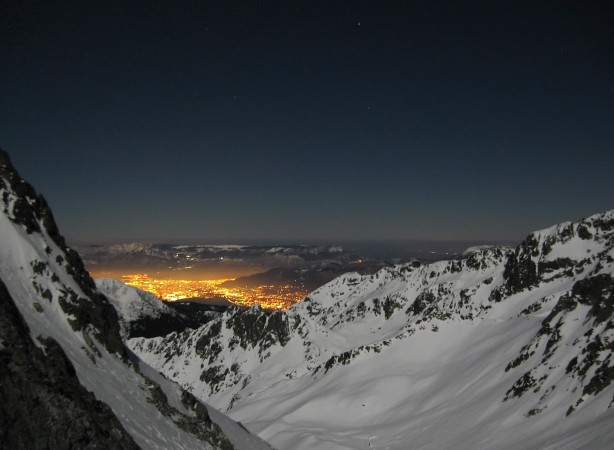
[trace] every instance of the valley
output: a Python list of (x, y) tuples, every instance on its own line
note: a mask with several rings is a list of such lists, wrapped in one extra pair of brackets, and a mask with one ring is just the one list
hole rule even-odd
[(309, 293), (345, 273), (373, 274), (384, 267), (411, 261), (434, 261), (460, 256), (463, 250), (476, 243), (463, 241), (453, 242), (387, 241), (349, 242), (338, 245), (317, 243), (307, 244), (288, 244), (252, 243), (243, 245), (227, 244), (203, 244), (123, 243), (79, 245), (75, 246), (94, 279), (114, 278), (130, 286), (150, 292), (163, 301), (196, 301), (207, 304), (248, 307), (258, 304), (265, 310), (284, 310), (299, 302)]
[[(614, 211), (606, 211), (575, 222), (565, 222), (531, 233), (517, 246), (476, 246), (451, 259), (431, 262), (417, 260), (387, 262), (353, 257), (336, 248), (301, 246), (242, 248), (227, 246), (182, 246), (131, 244), (109, 252), (97, 247), (101, 259), (86, 258), (67, 246), (43, 197), (15, 173), (6, 155), (0, 152), (0, 238), (0, 320), (3, 330), (18, 330), (0, 335), (0, 397), (12, 400), (0, 404), (0, 436), (9, 448), (72, 448), (77, 439), (89, 439), (82, 448), (129, 448), (278, 449), (419, 448), (610, 448), (613, 437), (614, 353)], [(203, 281), (151, 275), (157, 269), (187, 268), (211, 263), (214, 253), (220, 265), (228, 259), (252, 268), (250, 275), (221, 277)], [(134, 270), (123, 274), (124, 281), (143, 287), (146, 291), (96, 272), (105, 256)], [(86, 437), (94, 422), (102, 428), (101, 436)], [(61, 420), (73, 434), (58, 432), (65, 429), (48, 420)], [(34, 422), (37, 432), (13, 432), (16, 425), (28, 431)], [(136, 271), (138, 263), (148, 262), (149, 271)], [(219, 307), (223, 301), (251, 307)], [(290, 295), (303, 296), (301, 289), (310, 292), (298, 303)], [(41, 445), (23, 441), (40, 435)], [(255, 271), (266, 260), (273, 268)], [(84, 397), (80, 385), (95, 396)], [(75, 409), (84, 426), (76, 426)], [(124, 442), (116, 446), (110, 435)], [(90, 274), (107, 277), (94, 281)], [(30, 409), (38, 420), (30, 420)]]
[(268, 310), (285, 309), (302, 300), (308, 292), (305, 288), (295, 284), (275, 284), (259, 285), (251, 287), (229, 287), (224, 284), (235, 279), (193, 280), (169, 279), (158, 279), (146, 274), (128, 274), (121, 277), (121, 281), (128, 285), (153, 293), (157, 297), (164, 301), (171, 302), (181, 300), (200, 299), (212, 304), (220, 302), (242, 307), (250, 307), (257, 303), (263, 308)]

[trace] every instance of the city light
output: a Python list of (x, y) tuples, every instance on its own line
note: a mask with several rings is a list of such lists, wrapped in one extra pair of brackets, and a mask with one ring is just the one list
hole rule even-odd
[(152, 293), (162, 300), (167, 301), (173, 301), (194, 298), (204, 299), (209, 298), (224, 298), (236, 305), (249, 307), (257, 303), (264, 309), (285, 309), (302, 300), (308, 293), (306, 289), (289, 284), (277, 285), (262, 285), (254, 287), (226, 287), (221, 285), (225, 282), (233, 279), (199, 280), (178, 280), (156, 279), (147, 274), (130, 274), (121, 276), (122, 281), (126, 284)]

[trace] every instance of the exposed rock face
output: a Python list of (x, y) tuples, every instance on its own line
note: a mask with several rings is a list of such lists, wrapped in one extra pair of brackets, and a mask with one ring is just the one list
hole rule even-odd
[[(46, 201), (30, 184), (21, 178), (13, 166), (7, 153), (0, 148), (0, 191), (2, 195), (1, 204), (5, 215), (13, 222), (22, 226), (29, 235), (34, 234), (45, 235), (56, 244), (58, 250), (54, 257), (55, 263), (64, 266), (65, 270), (74, 280), (85, 295), (80, 297), (73, 289), (68, 288), (60, 303), (63, 310), (68, 314), (74, 315), (73, 326), (76, 330), (82, 330), (89, 326), (95, 336), (109, 351), (122, 355), (123, 345), (119, 332), (118, 316), (115, 310), (97, 290), (94, 282), (85, 268), (78, 254), (67, 246), (65, 240), (61, 235), (54, 219), (53, 214)], [(47, 261), (36, 261), (35, 270), (41, 275), (47, 274), (52, 275)], [(47, 246), (45, 250), (49, 256), (52, 249)]]
[(4, 284), (0, 281), (0, 435), (1, 447), (9, 449), (69, 449), (73, 448), (92, 449), (139, 449), (107, 405), (99, 401), (79, 383), (74, 368), (56, 341), (50, 338), (40, 340), (38, 346), (33, 342), (27, 325), (22, 318)]

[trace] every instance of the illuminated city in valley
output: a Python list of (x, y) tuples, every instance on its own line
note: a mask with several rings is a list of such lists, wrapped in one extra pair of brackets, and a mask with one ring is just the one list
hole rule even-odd
[(195, 280), (156, 279), (147, 274), (139, 274), (122, 275), (122, 281), (126, 284), (152, 293), (162, 300), (167, 301), (173, 301), (194, 298), (204, 299), (213, 298), (223, 298), (239, 306), (249, 307), (257, 303), (264, 309), (285, 309), (302, 300), (308, 292), (303, 288), (298, 288), (294, 285), (262, 285), (251, 288), (245, 287), (227, 287), (222, 284), (233, 279)]

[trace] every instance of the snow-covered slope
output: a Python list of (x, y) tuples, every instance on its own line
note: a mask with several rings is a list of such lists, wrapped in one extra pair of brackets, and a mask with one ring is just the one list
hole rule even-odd
[(286, 312), (267, 313), (256, 308), (246, 311), (230, 310), (201, 328), (152, 339), (130, 339), (127, 345), (145, 361), (192, 392), (196, 397), (207, 400), (280, 449), (411, 448), (610, 448), (614, 438), (614, 363), (612, 352), (614, 345), (614, 210), (574, 223), (567, 223), (531, 234), (516, 248), (472, 248), (463, 259), (423, 265), (415, 263), (386, 268), (373, 275), (346, 274), (325, 285)]
[(98, 291), (104, 295), (115, 309), (119, 319), (121, 337), (125, 339), (136, 337), (151, 337), (164, 335), (176, 331), (180, 331), (189, 328), (195, 328), (207, 322), (219, 314), (215, 306), (201, 305), (184, 302), (177, 302), (171, 307), (151, 293), (127, 285), (115, 279), (97, 279), (95, 283)]
[[(192, 396), (147, 368), (145, 364), (136, 360), (130, 361), (123, 347), (117, 313), (104, 296), (99, 293), (76, 253), (67, 247), (44, 200), (14, 170), (6, 153), (0, 151), (0, 281), (6, 292), (2, 295), (4, 324), (24, 331), (22, 339), (14, 344), (27, 350), (20, 352), (7, 346), (4, 338), (0, 344), (3, 381), (19, 378), (18, 368), (29, 368), (23, 358), (31, 358), (39, 372), (29, 371), (32, 376), (40, 372), (40, 380), (31, 380), (47, 397), (57, 393), (59, 400), (53, 405), (41, 406), (42, 399), (32, 399), (37, 410), (50, 407), (48, 417), (63, 417), (72, 411), (63, 411), (57, 404), (65, 404), (78, 393), (79, 383), (96, 397), (82, 404), (83, 421), (92, 423), (102, 416), (95, 415), (95, 411), (110, 409), (106, 417), (110, 424), (102, 424), (103, 433), (89, 441), (65, 441), (61, 448), (119, 448), (114, 438), (127, 431), (129, 437), (122, 440), (125, 449), (133, 447), (169, 449), (232, 448), (232, 444), (216, 424), (212, 422), (205, 407)], [(52, 429), (54, 422), (37, 423), (37, 430), (44, 437), (33, 444), (38, 448), (57, 447), (53, 441), (45, 441), (45, 437), (63, 430)], [(3, 383), (1, 387), (2, 398), (30, 398), (18, 390), (28, 385)], [(23, 417), (16, 412), (3, 410), (3, 422), (18, 426)], [(20, 448), (30, 445), (17, 441), (2, 441), (9, 448)], [(66, 432), (68, 437), (78, 424), (68, 421)], [(71, 384), (71, 395), (65, 393), (70, 389), (62, 384), (52, 385), (59, 379)], [(248, 439), (245, 431), (234, 437), (237, 442)], [(248, 448), (267, 448), (265, 444), (259, 441)], [(52, 367), (61, 365), (60, 369), (48, 370), (44, 368), (45, 362)], [(6, 439), (16, 438), (0, 430)], [(120, 421), (115, 426), (113, 415)], [(77, 433), (76, 438), (86, 439)], [(18, 309), (11, 310), (13, 303)]]
[(97, 287), (101, 292), (105, 293), (107, 298), (118, 312), (120, 318), (125, 322), (132, 322), (146, 318), (158, 318), (164, 315), (175, 316), (178, 314), (166, 305), (151, 293), (135, 288), (126, 285), (115, 279), (99, 279), (95, 281)]

